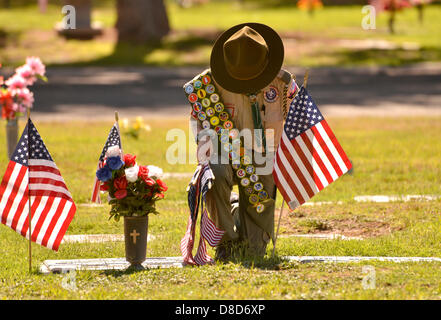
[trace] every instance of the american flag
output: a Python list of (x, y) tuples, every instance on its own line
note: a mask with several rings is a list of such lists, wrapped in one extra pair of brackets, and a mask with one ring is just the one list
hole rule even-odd
[[(119, 127), (118, 122), (115, 122), (109, 133), (108, 137), (105, 144), (101, 154), (99, 158), (99, 163), (98, 161), (97, 169), (101, 168), (103, 166), (104, 162), (105, 155), (108, 149), (113, 146), (119, 146), (120, 150), (121, 148), (121, 141)], [(92, 193), (91, 201), (95, 203), (101, 203), (100, 192), (100, 186), (101, 182), (98, 180), (96, 176), (95, 177), (95, 181)]]
[(29, 205), (31, 208), (31, 240), (50, 249), (57, 251), (63, 237), (76, 211), (76, 207), (61, 175), (31, 119), (29, 119), (26, 127), (11, 158), (0, 186), (0, 202), (1, 222), (25, 237), (29, 239)]
[[(198, 265), (202, 265), (213, 262), (213, 260), (208, 254), (205, 241), (207, 241), (210, 246), (214, 247), (218, 245), (224, 235), (224, 231), (216, 227), (215, 223), (209, 218), (207, 211), (204, 207), (206, 193), (210, 189), (212, 184), (214, 181), (214, 175), (208, 164), (204, 165), (200, 165), (196, 170), (188, 189), (188, 204), (190, 209), (190, 213), (187, 225), (187, 229), (185, 234), (181, 241), (181, 252), (184, 259), (184, 264)], [(202, 211), (200, 230), (200, 238), (198, 248), (195, 256), (193, 257), (192, 252), (194, 244), (196, 225), (199, 209), (200, 207)]]
[(292, 102), (285, 124), (275, 159), (273, 174), (277, 187), (292, 210), (304, 203), (320, 191), (345, 173), (351, 168), (351, 164), (328, 124), (305, 88), (303, 86)]

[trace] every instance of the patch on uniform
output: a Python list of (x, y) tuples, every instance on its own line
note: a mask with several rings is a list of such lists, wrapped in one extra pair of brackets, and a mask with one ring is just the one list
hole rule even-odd
[(202, 123), (203, 130), (204, 129), (209, 129), (210, 127), (210, 122), (208, 120), (204, 120)]
[(208, 94), (211, 94), (215, 92), (215, 87), (211, 84), (209, 85), (205, 88), (205, 89)]
[(208, 98), (204, 98), (203, 100), (202, 98), (202, 105), (205, 107), (209, 107), (211, 103), (209, 99)]
[(219, 118), (223, 121), (227, 121), (229, 116), (228, 117), (228, 113), (226, 112), (221, 112), (219, 116)]
[(201, 99), (205, 98), (206, 94), (205, 90), (201, 89), (200, 88), (197, 92), (198, 97)]
[(264, 93), (264, 98), (266, 102), (271, 103), (275, 102), (278, 98), (279, 94), (277, 88), (273, 86), (270, 86)]
[(219, 102), (220, 103), (216, 103), (214, 107), (217, 112), (222, 112), (224, 110), (224, 106), (223, 104)]
[(193, 105), (193, 108), (195, 112), (198, 112), (202, 110), (202, 106), (201, 103), (197, 102), (196, 101)]
[[(215, 125), (219, 124), (219, 118), (215, 116), (213, 116), (214, 117), (211, 117), (210, 122), (213, 126), (217, 126)], [(218, 132), (216, 133), (220, 134), (220, 132)], [(220, 131), (222, 129), (218, 130)]]
[(198, 113), (198, 119), (202, 121), (206, 120), (206, 116), (205, 112), (202, 111)]
[(206, 75), (202, 77), (202, 82), (206, 85), (208, 85), (211, 81), (211, 80), (210, 76)]
[(194, 89), (192, 85), (190, 84), (189, 84), (185, 86), (185, 89), (184, 89), (187, 94), (189, 94), (193, 93)]
[(215, 114), (215, 110), (211, 107), (210, 107), (206, 109), (206, 112), (209, 117), (211, 117)]
[(218, 94), (215, 93), (211, 95), (210, 98), (211, 102), (216, 103), (220, 100), (218, 99), (220, 99)]
[(202, 87), (202, 82), (200, 80), (196, 80), (193, 85), (195, 89), (201, 89)]
[(192, 103), (196, 102), (198, 100), (198, 96), (194, 93), (192, 93), (188, 96), (188, 100)]

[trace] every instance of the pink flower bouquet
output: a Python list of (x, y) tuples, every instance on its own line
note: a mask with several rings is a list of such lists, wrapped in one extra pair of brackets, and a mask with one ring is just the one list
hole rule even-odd
[(45, 66), (38, 57), (28, 57), (25, 64), (15, 70), (15, 74), (5, 81), (0, 76), (0, 106), (2, 110), (2, 119), (12, 120), (25, 113), (28, 109), (32, 108), (34, 101), (33, 93), (27, 88), (32, 85), (39, 79), (46, 81), (48, 80), (45, 76)]

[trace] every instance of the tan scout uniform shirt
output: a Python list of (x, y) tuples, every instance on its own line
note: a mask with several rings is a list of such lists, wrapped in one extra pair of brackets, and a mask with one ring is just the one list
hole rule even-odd
[[(283, 98), (284, 88), (286, 84), (278, 75), (268, 86), (261, 90), (257, 97), (259, 108), (261, 110), (261, 117), (265, 131), (268, 150), (270, 152), (275, 152), (278, 146), (283, 130), (284, 113), (283, 108)], [(233, 93), (222, 88), (213, 78), (216, 88), (220, 95), (221, 99), (230, 115), (235, 127), (239, 130), (247, 129), (254, 130), (254, 125), (251, 104), (248, 96), (244, 94)], [(278, 92), (278, 96), (273, 102), (269, 102), (264, 99), (264, 94), (269, 90), (271, 86), (275, 87)], [(292, 100), (288, 98), (286, 104), (287, 112)], [(263, 151), (254, 144), (254, 150), (260, 152)], [(198, 132), (203, 128), (198, 120)], [(266, 110), (262, 111), (263, 104)], [(198, 160), (203, 163), (203, 158)]]

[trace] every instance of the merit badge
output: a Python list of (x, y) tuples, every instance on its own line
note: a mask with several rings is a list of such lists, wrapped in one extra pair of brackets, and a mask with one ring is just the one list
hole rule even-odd
[(247, 194), (252, 194), (254, 190), (253, 189), (251, 186), (249, 186), (244, 189)]
[(208, 120), (204, 120), (202, 123), (203, 130), (204, 129), (209, 129), (210, 127), (210, 122)]
[[(217, 112), (222, 112), (224, 110), (224, 106), (223, 104), (219, 102), (220, 103), (216, 103), (214, 107)], [(207, 91), (208, 93), (208, 90)]]
[(228, 120), (228, 116), (229, 117), (227, 112), (221, 112), (219, 116), (219, 118), (223, 121), (224, 121)]
[[(222, 131), (222, 127), (220, 126), (216, 126), (215, 129), (215, 133), (216, 131), (217, 135), (221, 135)], [(213, 119), (212, 117), (211, 120)]]
[(239, 130), (237, 129), (231, 129), (229, 133), (231, 138), (234, 139), (236, 139), (237, 138), (239, 134)]
[(205, 91), (209, 94), (211, 94), (215, 92), (215, 88), (214, 85), (210, 84), (206, 86)]
[(198, 113), (198, 118), (200, 121), (204, 121), (206, 118), (206, 116), (205, 112), (202, 111)]
[[(214, 117), (211, 117), (210, 122), (213, 126), (217, 126), (215, 125), (219, 124), (219, 118), (215, 116), (213, 116)], [(216, 132), (219, 134), (220, 134), (220, 132)]]
[(186, 85), (184, 89), (187, 94), (191, 94), (194, 90), (193, 86), (191, 84), (187, 84), (189, 85)]
[(245, 187), (249, 185), (250, 184), (250, 180), (247, 178), (242, 178), (240, 182), (243, 187)]
[(229, 143), (227, 143), (223, 145), (224, 150), (227, 152), (233, 151), (232, 150), (233, 148), (231, 144)]
[(224, 143), (228, 143), (229, 139), (228, 135), (222, 134), (221, 133), (220, 139), (219, 137), (221, 143), (226, 144)]
[(202, 82), (200, 80), (196, 80), (193, 85), (195, 89), (201, 89), (202, 87)]
[(215, 110), (211, 107), (210, 107), (206, 109), (206, 112), (209, 117), (211, 117), (215, 114)]
[(262, 200), (266, 200), (268, 197), (268, 193), (264, 190), (260, 191), (258, 194), (260, 199)]
[(242, 178), (246, 176), (246, 173), (244, 169), (238, 169), (236, 173), (239, 178)]
[(265, 210), (265, 206), (262, 204), (258, 204), (256, 207), (256, 209), (257, 213), (261, 213)]
[(208, 98), (204, 98), (203, 100), (202, 98), (202, 105), (205, 107), (209, 107), (211, 103), (209, 99)]
[(232, 122), (228, 120), (229, 121), (224, 122), (224, 128), (227, 129), (231, 129), (233, 127), (233, 123)]
[(219, 100), (219, 95), (217, 94), (213, 94), (210, 96), (210, 100), (214, 103), (217, 103)]
[(278, 97), (279, 94), (277, 89), (273, 86), (270, 86), (267, 91), (264, 92), (264, 98), (268, 103), (272, 103), (276, 101)]
[(253, 174), (255, 169), (254, 168), (252, 165), (248, 165), (246, 168), (246, 172), (251, 175), (252, 174)]
[(206, 85), (210, 83), (211, 81), (211, 80), (210, 76), (206, 75), (202, 77), (202, 82)]
[(202, 110), (202, 106), (200, 102), (195, 102), (193, 105), (193, 110), (196, 112), (198, 112)]
[[(240, 163), (239, 156), (235, 151), (231, 151), (229, 154), (229, 159), (235, 162), (236, 162)], [(240, 164), (237, 165), (240, 167)]]
[(254, 174), (253, 173), (250, 177), (250, 180), (254, 183), (258, 181), (259, 179), (258, 175)]
[(252, 194), (249, 198), (249, 202), (252, 204), (256, 204), (259, 200), (259, 198), (256, 194)]
[(255, 191), (259, 191), (263, 190), (263, 184), (259, 182), (254, 184), (254, 189)]
[(198, 97), (195, 93), (191, 93), (188, 97), (188, 99), (191, 103), (195, 103), (198, 99)]
[(198, 119), (198, 115), (197, 112), (196, 112), (193, 110), (192, 109), (191, 115), (194, 119)]
[(249, 156), (245, 155), (243, 156), (241, 161), (243, 165), (247, 165), (251, 164), (251, 158)]
[(238, 163), (234, 163), (233, 162), (232, 167), (234, 170), (238, 170), (240, 168), (240, 164)]
[(201, 99), (205, 98), (206, 94), (205, 90), (201, 89), (200, 88), (197, 92), (198, 97)]

